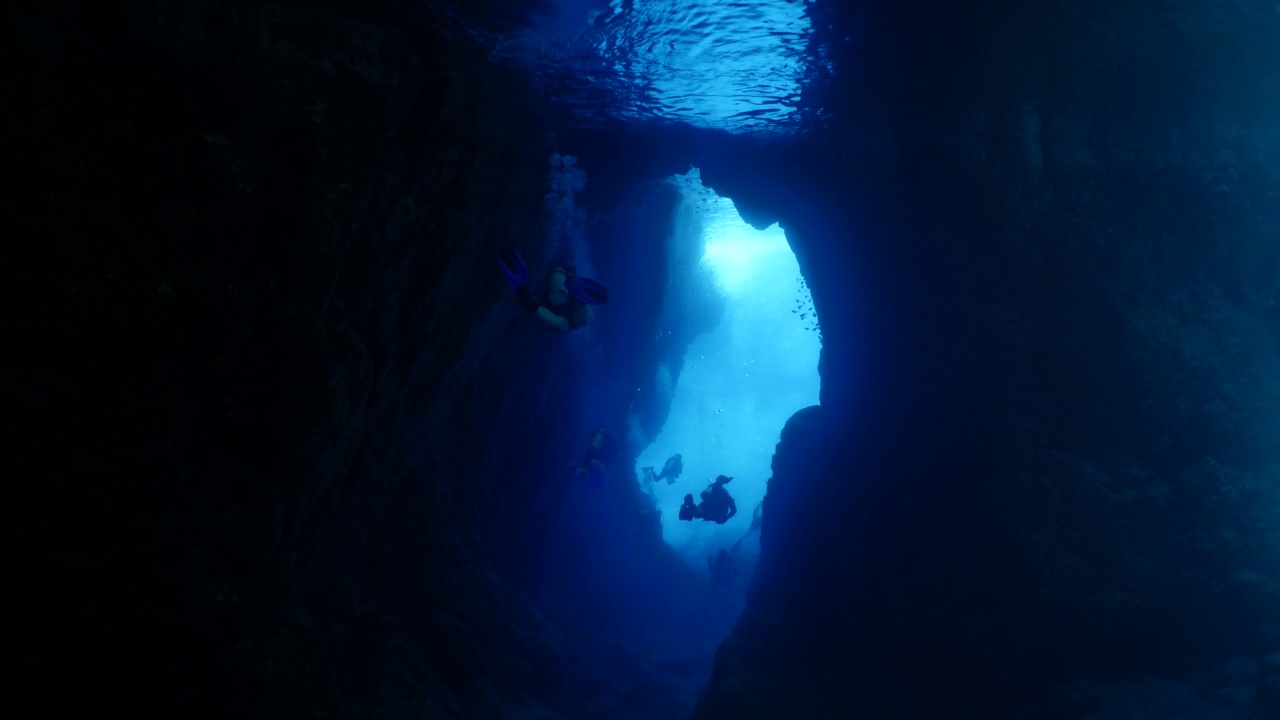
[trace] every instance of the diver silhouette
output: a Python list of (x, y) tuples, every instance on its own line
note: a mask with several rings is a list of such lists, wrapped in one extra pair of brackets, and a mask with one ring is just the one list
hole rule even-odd
[(725, 548), (721, 548), (715, 557), (708, 556), (707, 560), (711, 576), (712, 588), (727, 591), (732, 590), (736, 574), (736, 566), (734, 558), (730, 556)]
[(605, 427), (597, 427), (593, 433), (592, 440), (585, 453), (581, 465), (574, 474), (581, 476), (586, 476), (593, 485), (599, 486), (603, 482), (605, 467), (616, 457), (617, 449), (617, 444), (612, 434)]
[(699, 505), (700, 514), (703, 521), (713, 521), (719, 524), (724, 524), (737, 513), (736, 501), (732, 498), (724, 487), (728, 482), (732, 481), (732, 477), (719, 475), (712, 483), (709, 489), (701, 493), (702, 501)]
[(641, 469), (645, 480), (655, 482), (666, 478), (668, 485), (674, 484), (675, 480), (682, 474), (683, 468), (682, 455), (677, 453), (665, 461), (662, 472), (655, 474), (653, 466), (647, 466)]
[(686, 494), (678, 516), (680, 520), (689, 521), (696, 519), (724, 524), (737, 513), (736, 502), (723, 486), (732, 480), (732, 477), (720, 475), (711, 483), (709, 488), (700, 493), (701, 501), (695, 505), (692, 494)]

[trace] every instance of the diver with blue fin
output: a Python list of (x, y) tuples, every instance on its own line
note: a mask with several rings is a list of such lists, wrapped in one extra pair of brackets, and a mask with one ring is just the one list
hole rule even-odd
[(537, 289), (532, 288), (528, 266), (515, 249), (499, 251), (497, 258), (500, 268), (509, 286), (514, 290), (521, 305), (533, 313), (548, 327), (563, 332), (574, 330), (585, 326), (592, 318), (592, 306), (608, 303), (608, 291), (604, 285), (595, 280), (578, 276), (574, 265), (562, 263), (552, 267), (545, 279), (539, 283)]

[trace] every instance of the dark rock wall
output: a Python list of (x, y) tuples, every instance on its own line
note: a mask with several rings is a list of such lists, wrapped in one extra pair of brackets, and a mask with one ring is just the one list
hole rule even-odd
[[(593, 386), (632, 387), (631, 365), (594, 377), (589, 354), (540, 332), (516, 306), (492, 263), (495, 248), (515, 245), (538, 267), (554, 253), (545, 238), (549, 146), (545, 119), (526, 79), (488, 61), (472, 41), (443, 34), (409, 3), (30, 3), (16, 6), (3, 43), (17, 72), (6, 79), (9, 260), (4, 264), (9, 354), (4, 366), (6, 541), (14, 560), (7, 616), (24, 628), (15, 646), (21, 704), (59, 716), (124, 705), (143, 715), (500, 717), (521, 713), (669, 717), (688, 710), (697, 691), (635, 669), (629, 683), (647, 686), (633, 709), (606, 709), (637, 690), (624, 682), (570, 683), (585, 676), (585, 634), (566, 639), (534, 605), (547, 597), (532, 579), (571, 540), (543, 537), (568, 518), (569, 478), (596, 422), (619, 423), (632, 399), (623, 392), (586, 402)], [(577, 544), (630, 541), (654, 575), (692, 584), (684, 567), (667, 554), (632, 485), (619, 483), (595, 497), (619, 520)], [(608, 607), (635, 577), (603, 579), (565, 572), (557, 578), (560, 592)], [(604, 337), (602, 354), (637, 344), (632, 337)], [(662, 245), (654, 244), (642, 263), (661, 269)]]
[[(1176, 4), (993, 4), (987, 13), (908, 2), (833, 20), (866, 27), (863, 41), (844, 47), (846, 68), (893, 68), (892, 83), (850, 79), (873, 110), (859, 112), (848, 95), (832, 102), (852, 109), (819, 143), (836, 162), (821, 163), (800, 148), (738, 161), (757, 172), (703, 170), (708, 181), (764, 219), (780, 218), (802, 261), (824, 327), (823, 408), (797, 417), (778, 449), (758, 574), (748, 611), (718, 657), (716, 675), (695, 717), (961, 717), (967, 708), (999, 716), (1074, 717), (1096, 706), (1051, 703), (1041, 689), (1056, 680), (1210, 668), (1235, 655), (1260, 657), (1280, 644), (1276, 514), (1280, 506), (1280, 372), (1275, 325), (1280, 299), (1280, 244), (1276, 243), (1277, 115), (1254, 99), (1274, 82), (1257, 63), (1274, 63), (1277, 16), (1260, 2), (1210, 10)], [(868, 149), (866, 137), (893, 139)]]

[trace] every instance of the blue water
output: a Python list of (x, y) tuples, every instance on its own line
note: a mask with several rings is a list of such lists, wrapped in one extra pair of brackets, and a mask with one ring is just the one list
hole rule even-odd
[(793, 133), (802, 127), (801, 95), (806, 78), (814, 76), (824, 62), (810, 48), (811, 30), (806, 1), (796, 0), (616, 0), (610, 3), (555, 0), (553, 10), (528, 17), (531, 26), (504, 32), (470, 30), (490, 51), (491, 60), (525, 65), (542, 81), (548, 94), (571, 117), (571, 124), (592, 125), (611, 120), (674, 122), (744, 134)]
[[(639, 482), (661, 512), (663, 537), (695, 567), (705, 567), (705, 558), (721, 548), (734, 548), (740, 570), (746, 568), (756, 555), (755, 537), (735, 546), (736, 541), (749, 535), (753, 509), (764, 499), (774, 451), (782, 428), (794, 412), (819, 402), (820, 329), (801, 270), (780, 226), (757, 230), (743, 222), (731, 201), (707, 192), (696, 169), (671, 181), (685, 196), (679, 218), (691, 213), (697, 220), (682, 220), (701, 228), (696, 237), (703, 264), (710, 270), (727, 302), (721, 323), (691, 342), (676, 380), (664, 365), (658, 371), (670, 388), (670, 413), (658, 436), (639, 454), (636, 465)], [(739, 513), (725, 524), (677, 520), (685, 493), (696, 497), (720, 473), (735, 478), (727, 488), (736, 501)], [(647, 481), (639, 470), (647, 465), (661, 469), (666, 458), (681, 452), (685, 471), (675, 483)], [(678, 227), (670, 242), (678, 242), (688, 234)]]

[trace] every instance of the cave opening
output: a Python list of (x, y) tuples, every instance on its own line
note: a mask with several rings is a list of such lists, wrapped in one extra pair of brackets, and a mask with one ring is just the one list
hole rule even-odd
[[(707, 568), (707, 559), (725, 549), (735, 559), (738, 589), (742, 589), (759, 552), (758, 529), (775, 444), (786, 421), (796, 410), (818, 403), (821, 331), (807, 284), (782, 228), (776, 223), (759, 230), (742, 220), (732, 201), (703, 186), (697, 168), (669, 179), (681, 195), (670, 243), (693, 243), (698, 262), (694, 268), (671, 268), (672, 278), (687, 277), (685, 282), (672, 281), (664, 296), (664, 317), (679, 316), (682, 305), (707, 303), (707, 285), (722, 304), (719, 322), (693, 339), (676, 369), (661, 363), (654, 385), (669, 396), (670, 408), (664, 425), (637, 456), (636, 477), (660, 514), (663, 538), (693, 568)], [(737, 513), (722, 524), (704, 519), (680, 521), (680, 508), (688, 495), (697, 503), (720, 475), (734, 478), (725, 487), (734, 499)], [(690, 253), (672, 248), (669, 258), (690, 257)], [(687, 281), (689, 274), (700, 276), (702, 283)]]

